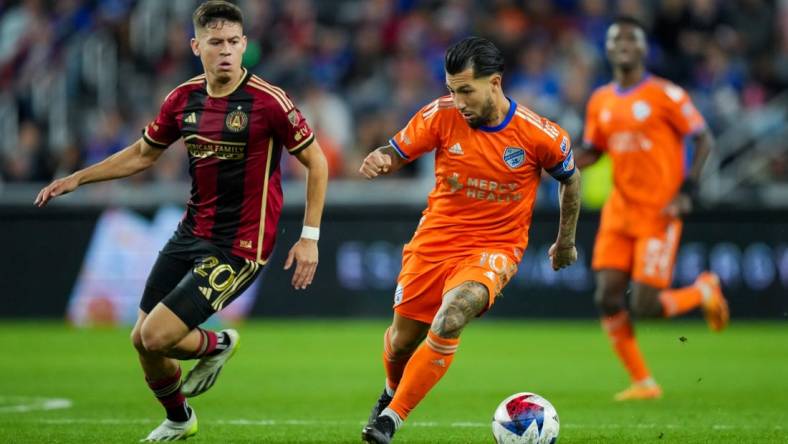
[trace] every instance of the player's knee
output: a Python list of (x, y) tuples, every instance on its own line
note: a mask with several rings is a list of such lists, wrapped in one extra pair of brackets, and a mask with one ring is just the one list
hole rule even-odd
[(617, 294), (604, 287), (599, 287), (596, 291), (594, 297), (595, 304), (597, 308), (603, 315), (608, 316), (614, 315), (624, 308), (623, 299), (623, 295)]
[(442, 305), (432, 324), (431, 328), (438, 336), (446, 338), (454, 338), (458, 337), (464, 327), (475, 317), (484, 311), (488, 304), (488, 291), (486, 287), (476, 282), (468, 282), (453, 290), (446, 295)]
[(137, 351), (141, 354), (147, 353), (146, 352), (143, 341), (141, 336), (140, 329), (135, 327), (132, 331), (130, 336), (132, 344)]
[(168, 351), (175, 345), (165, 332), (159, 331), (152, 328), (146, 328), (148, 324), (144, 324), (140, 334), (142, 345), (144, 352), (150, 354), (164, 354)]
[(390, 332), (390, 345), (392, 354), (396, 357), (406, 356), (411, 354), (418, 346), (423, 338), (419, 335), (409, 334), (392, 328)]
[(642, 318), (652, 318), (661, 317), (663, 311), (662, 306), (657, 296), (658, 295), (634, 291), (631, 297), (630, 304), (630, 310), (635, 317)]

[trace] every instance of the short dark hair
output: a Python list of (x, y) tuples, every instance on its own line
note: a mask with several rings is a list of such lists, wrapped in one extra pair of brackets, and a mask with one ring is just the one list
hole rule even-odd
[(645, 26), (641, 21), (636, 18), (632, 16), (623, 15), (615, 18), (611, 24), (611, 25), (619, 25), (624, 24), (633, 26), (640, 29), (645, 35), (647, 32)]
[(195, 29), (205, 28), (210, 23), (219, 20), (225, 20), (243, 25), (243, 15), (241, 9), (237, 6), (227, 1), (221, 0), (210, 0), (204, 2), (196, 8), (193, 14), (193, 22)]
[(455, 44), (447, 50), (445, 57), (445, 71), (449, 74), (453, 75), (463, 71), (469, 67), (472, 67), (475, 78), (491, 75), (495, 73), (503, 73), (504, 69), (504, 58), (500, 51), (493, 43), (486, 39), (479, 37), (468, 37)]

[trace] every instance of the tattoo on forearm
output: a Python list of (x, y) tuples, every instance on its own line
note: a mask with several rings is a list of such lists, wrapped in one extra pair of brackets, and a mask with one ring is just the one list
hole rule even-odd
[(484, 310), (487, 306), (489, 299), (487, 287), (477, 282), (467, 282), (450, 291), (445, 297), (446, 303), (440, 309), (435, 318), (431, 327), (434, 333), (443, 338), (458, 338), (466, 325), (476, 316)]
[(561, 243), (574, 243), (577, 222), (579, 214), (581, 197), (580, 194), (580, 180), (578, 176), (565, 183), (561, 183), (559, 190), (560, 218), (558, 241)]

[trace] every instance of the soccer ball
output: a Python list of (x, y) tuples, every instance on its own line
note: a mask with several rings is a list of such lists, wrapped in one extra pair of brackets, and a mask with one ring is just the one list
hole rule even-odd
[(548, 400), (534, 393), (525, 392), (512, 395), (500, 403), (495, 412), (492, 422), (492, 431), (497, 444), (553, 444), (557, 441), (559, 432), (559, 419), (556, 410)]

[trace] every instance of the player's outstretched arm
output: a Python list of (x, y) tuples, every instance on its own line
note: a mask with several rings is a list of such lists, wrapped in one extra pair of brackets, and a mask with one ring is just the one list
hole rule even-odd
[(561, 182), (559, 189), (560, 219), (558, 235), (556, 241), (550, 248), (548, 254), (553, 269), (558, 270), (571, 265), (577, 260), (577, 253), (575, 245), (576, 229), (579, 213), (581, 201), (580, 176), (580, 172), (576, 170), (570, 177)]
[(80, 186), (89, 183), (109, 180), (126, 177), (132, 175), (148, 168), (160, 157), (164, 150), (151, 146), (141, 138), (134, 143), (100, 162), (75, 172), (68, 176), (54, 181), (39, 192), (34, 204), (40, 207), (45, 206), (52, 198), (69, 193)]
[(326, 159), (318, 142), (314, 141), (310, 146), (298, 153), (296, 157), (307, 169), (306, 203), (304, 221), (304, 227), (301, 237), (290, 250), (284, 266), (285, 271), (289, 269), (295, 261), (296, 267), (293, 275), (292, 284), (295, 289), (304, 289), (312, 283), (318, 262), (318, 250), (317, 243), (319, 236), (319, 229), (324, 205), (328, 176), (328, 168)]
[(362, 163), (359, 172), (368, 179), (372, 179), (381, 175), (389, 174), (398, 170), (408, 162), (400, 156), (392, 146), (386, 145), (378, 148), (367, 156)]

